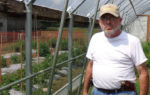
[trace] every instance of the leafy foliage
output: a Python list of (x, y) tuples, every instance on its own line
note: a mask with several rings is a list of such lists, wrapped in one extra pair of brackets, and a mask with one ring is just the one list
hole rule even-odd
[(68, 40), (67, 39), (63, 39), (61, 42), (61, 50), (68, 50)]
[(46, 43), (42, 42), (41, 41), (39, 48), (39, 55), (42, 56), (47, 56), (49, 53), (49, 47)]
[(1, 51), (11, 51), (20, 52), (20, 47), (22, 44), (22, 50), (25, 50), (25, 42), (22, 40), (21, 40), (16, 43), (10, 44), (9, 47), (1, 49), (3, 50)]
[[(62, 62), (66, 60), (68, 60), (68, 53), (63, 53), (59, 55), (57, 59), (57, 64)], [(67, 64), (62, 65), (65, 66), (67, 66)], [(60, 68), (60, 67), (59, 66), (59, 68)]]
[[(48, 44), (43, 42), (41, 42), (39, 47), (40, 51), (39, 49), (40, 56), (42, 56), (46, 57), (45, 61), (39, 64), (32, 64), (32, 72), (35, 73), (40, 71), (46, 68), (51, 66), (52, 65), (51, 63), (50, 65), (51, 59), (52, 61), (51, 56), (47, 56), (50, 55), (49, 51), (49, 47), (51, 43), (53, 48), (57, 47), (56, 46), (56, 38), (53, 38), (51, 42), (50, 40)], [(20, 79), (20, 76), (21, 70), (18, 70), (18, 71), (11, 74), (5, 75), (2, 80), (5, 80), (2, 83), (1, 87), (15, 81)], [(81, 54), (86, 51), (87, 46), (86, 46), (83, 41), (82, 43), (80, 40), (80, 43), (76, 43), (76, 45), (72, 46), (76, 49), (73, 49), (73, 53), (72, 51), (73, 57), (74, 57)], [(49, 72), (45, 72), (33, 78), (32, 77), (33, 83), (34, 84), (41, 84), (45, 85), (45, 83), (46, 83), (44, 79), (48, 79), (50, 76), (50, 72), (48, 71)], [(56, 64), (60, 63), (66, 60), (68, 60), (68, 54), (66, 51), (65, 53), (59, 54), (57, 59), (57, 63)], [(67, 39), (63, 39), (62, 41), (61, 39), (60, 47), (61, 45), (61, 50), (63, 50), (67, 51), (68, 49), (68, 41)], [(20, 62), (19, 58), (17, 57), (20, 57), (16, 55), (12, 57), (11, 60), (13, 60), (14, 63), (16, 63)], [(78, 64), (80, 64), (82, 59), (81, 57), (80, 60), (77, 59), (73, 61), (73, 63)], [(32, 48), (36, 49), (37, 45), (36, 41), (32, 42)], [(19, 47), (20, 47), (19, 43), (17, 43), (15, 48), (18, 48), (14, 50), (19, 51), (20, 51)], [(18, 90), (19, 90), (20, 86), (21, 85), (16, 85), (10, 88), (14, 88)], [(23, 60), (25, 60), (25, 52), (23, 52)], [(25, 67), (23, 70), (23, 76), (25, 76)], [(68, 65), (67, 63), (62, 65), (59, 68), (63, 66), (67, 66)], [(24, 92), (25, 90), (25, 85), (24, 83), (23, 90)], [(8, 93), (8, 91), (7, 91), (3, 93)], [(19, 42), (22, 43), (24, 42)], [(8, 94), (3, 94), (6, 95)]]
[(52, 38), (51, 45), (52, 43), (52, 48), (55, 48), (56, 46), (56, 38)]
[(14, 64), (16, 64), (20, 62), (20, 59), (18, 55), (13, 55), (15, 56), (11, 56), (11, 62)]
[(32, 48), (35, 49), (37, 48), (37, 40), (33, 40), (35, 41), (32, 41)]
[(15, 44), (14, 49), (15, 47), (15, 52), (20, 52), (20, 47), (22, 44), (22, 50), (25, 50), (25, 42), (21, 40)]
[[(11, 60), (12, 64), (22, 63), (21, 62), (21, 57), (20, 59), (21, 55), (16, 55), (18, 54), (11, 56)], [(23, 51), (22, 54), (22, 61), (25, 61), (25, 57), (26, 59), (25, 55), (25, 51)]]
[(2, 65), (2, 67), (7, 67), (6, 60), (2, 55), (1, 61)]
[(148, 68), (150, 68), (150, 42), (144, 42), (142, 43), (143, 49), (145, 54), (148, 59), (146, 63)]

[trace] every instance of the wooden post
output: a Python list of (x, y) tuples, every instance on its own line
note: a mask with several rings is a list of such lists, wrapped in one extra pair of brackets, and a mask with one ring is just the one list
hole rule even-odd
[(1, 70), (2, 66), (2, 62), (1, 51), (1, 47), (0, 50), (0, 85), (2, 82), (2, 71)]
[[(15, 38), (15, 32), (13, 32), (13, 41), (12, 39), (13, 47), (13, 52), (15, 52), (15, 41), (14, 36)], [(12, 54), (12, 53), (11, 52), (11, 54)]]
[(37, 65), (39, 62), (39, 43), (38, 32), (37, 33), (37, 56), (38, 62)]
[(146, 41), (149, 41), (150, 39), (149, 40), (150, 34), (150, 15), (136, 15), (139, 16), (147, 16), (147, 32), (146, 37)]
[(1, 48), (2, 50), (3, 38), (3, 33), (1, 33)]
[(1, 57), (2, 53), (2, 43), (3, 41), (2, 36), (3, 38), (2, 34), (4, 33), (1, 33), (1, 39), (0, 52), (0, 85), (2, 82), (2, 70), (1, 72), (2, 64), (2, 55)]
[(150, 33), (149, 35), (150, 31), (150, 16), (147, 16), (147, 32), (146, 41), (149, 41), (150, 40), (149, 37)]

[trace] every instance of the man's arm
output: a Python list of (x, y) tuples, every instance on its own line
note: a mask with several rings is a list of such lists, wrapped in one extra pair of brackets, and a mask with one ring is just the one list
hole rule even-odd
[(86, 71), (84, 78), (83, 92), (83, 95), (88, 95), (88, 91), (90, 86), (90, 81), (92, 78), (92, 72), (93, 62), (94, 61), (90, 60), (87, 66)]
[(139, 76), (140, 90), (140, 94), (138, 95), (148, 95), (149, 82), (149, 78), (148, 71), (146, 67), (146, 64), (144, 63), (142, 64), (138, 66), (137, 65), (137, 69)]

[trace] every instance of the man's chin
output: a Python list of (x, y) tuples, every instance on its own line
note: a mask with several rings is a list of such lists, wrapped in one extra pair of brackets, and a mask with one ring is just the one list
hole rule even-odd
[(114, 34), (116, 32), (113, 30), (106, 30), (104, 31), (107, 36), (110, 36)]
[(112, 34), (116, 31), (112, 30), (107, 30), (103, 31), (106, 32), (108, 34)]

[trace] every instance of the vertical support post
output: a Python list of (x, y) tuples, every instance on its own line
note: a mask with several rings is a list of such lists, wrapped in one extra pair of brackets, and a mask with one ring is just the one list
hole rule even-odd
[[(26, 19), (25, 34), (26, 48), (26, 76), (28, 76), (32, 74), (32, 60), (31, 62), (32, 58), (32, 52), (31, 51), (32, 47), (31, 49), (32, 44), (31, 46), (32, 42), (31, 44), (32, 38), (32, 3), (30, 2), (29, 4), (25, 3), (26, 9)], [(28, 79), (26, 82), (26, 95), (32, 95), (32, 79)]]
[(3, 43), (2, 37), (3, 37), (1, 32), (1, 39), (0, 52), (0, 85), (2, 82), (2, 69), (1, 71), (2, 65), (2, 55), (1, 57), (2, 53), (2, 41)]
[[(22, 78), (22, 43), (20, 47), (20, 51), (21, 63), (21, 80)], [(21, 85), (20, 90), (21, 92), (23, 88), (23, 83), (22, 81), (20, 87)]]
[(39, 50), (40, 52), (39, 45), (40, 45), (39, 42), (39, 34), (38, 36), (39, 33), (37, 31), (37, 43), (36, 41), (37, 45), (37, 64), (39, 64), (39, 59), (40, 53)]
[(132, 7), (135, 14), (136, 16), (137, 14), (133, 4), (131, 0), (129, 0), (130, 3)]
[(2, 48), (3, 45), (3, 31), (1, 34), (1, 50), (3, 47)]
[(89, 42), (91, 37), (90, 36), (90, 31), (92, 24), (92, 18), (89, 18), (89, 22), (88, 31), (88, 42)]
[[(68, 59), (69, 61), (72, 57), (72, 34), (73, 20), (73, 13), (86, 1), (84, 0), (83, 0), (79, 3), (81, 4), (79, 4), (72, 10), (70, 12), (68, 8), (68, 10), (70, 21), (69, 22), (69, 26), (68, 39)], [(68, 95), (72, 95), (72, 61), (71, 61), (69, 62), (68, 63), (68, 73), (69, 71), (68, 80), (68, 85), (69, 83), (68, 88)], [(71, 7), (70, 8), (71, 10)]]
[(52, 52), (53, 54), (52, 43), (52, 38), (50, 41), (50, 52), (51, 60), (50, 64), (52, 64), (52, 54), (53, 56)]
[(3, 27), (4, 26), (2, 31), (5, 32), (9, 31), (7, 30), (8, 28), (7, 29), (8, 25), (8, 20), (7, 22), (8, 19), (7, 14), (5, 18), (3, 18), (3, 25), (4, 23)]
[[(72, 57), (72, 34), (73, 20), (73, 15), (71, 14), (69, 14), (70, 21), (69, 22), (69, 26), (68, 39), (68, 59), (69, 61)], [(69, 72), (68, 79), (68, 85), (69, 83), (68, 88), (68, 95), (72, 95), (72, 61), (71, 61), (69, 62), (68, 63), (68, 74)]]
[(91, 38), (93, 29), (94, 27), (97, 14), (97, 12), (99, 5), (100, 0), (97, 0), (97, 1), (96, 5), (97, 3), (94, 16), (93, 20), (90, 31), (89, 32), (89, 40)]
[(83, 60), (83, 67), (81, 75), (80, 85), (78, 89), (77, 95), (80, 95), (82, 87), (82, 83), (84, 75), (85, 70), (87, 63), (87, 61), (86, 56)]
[(1, 52), (2, 54), (1, 50), (2, 50), (0, 46), (0, 85), (2, 82), (2, 69), (1, 71), (2, 65), (2, 57), (1, 54), (2, 56)]
[(149, 37), (150, 33), (149, 35), (150, 31), (150, 16), (147, 16), (147, 32), (146, 41), (149, 41)]
[(51, 89), (52, 87), (53, 78), (55, 70), (56, 65), (56, 61), (58, 53), (60, 42), (62, 35), (63, 28), (65, 20), (66, 12), (68, 5), (69, 0), (66, 0), (65, 5), (61, 18), (60, 26), (59, 30), (58, 35), (56, 46), (56, 50), (53, 60), (52, 68), (51, 75), (49, 81), (49, 82), (48, 86), (49, 84), (48, 91), (47, 95), (52, 95)]
[[(12, 37), (13, 49), (13, 50), (11, 54), (11, 57), (13, 52), (14, 54), (15, 50), (15, 45), (14, 36), (14, 32), (13, 30)], [(5, 35), (5, 34), (4, 33), (4, 35)]]

